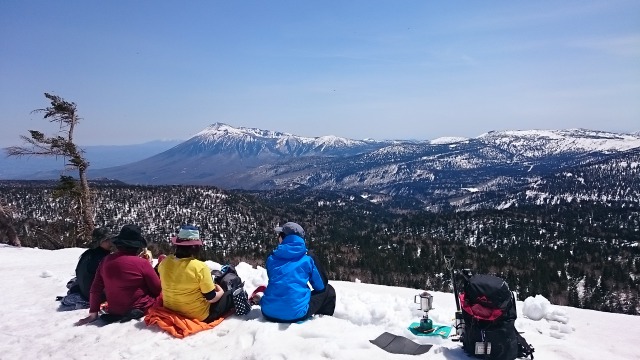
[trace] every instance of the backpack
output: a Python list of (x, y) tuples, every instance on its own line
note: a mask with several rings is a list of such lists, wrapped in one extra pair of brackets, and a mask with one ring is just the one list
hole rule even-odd
[(232, 265), (225, 265), (219, 270), (215, 270), (211, 271), (215, 283), (220, 285), (225, 292), (244, 286), (241, 279)]
[(529, 356), (533, 359), (533, 349), (517, 331), (514, 324), (517, 315), (515, 298), (511, 292), (506, 282), (502, 279), (491, 275), (478, 274), (472, 276), (465, 282), (463, 291), (459, 295), (460, 302), (465, 327), (461, 339), (464, 351), (471, 356), (494, 360), (512, 360), (518, 357), (525, 357)]

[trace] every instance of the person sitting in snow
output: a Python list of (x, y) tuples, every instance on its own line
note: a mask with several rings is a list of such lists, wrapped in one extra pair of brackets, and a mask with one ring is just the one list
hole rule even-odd
[(142, 234), (140, 227), (136, 225), (124, 225), (120, 232), (112, 241), (118, 252), (108, 255), (100, 264), (90, 290), (90, 301), (89, 316), (78, 321), (76, 325), (82, 325), (96, 320), (104, 294), (108, 303), (108, 313), (102, 315), (101, 319), (108, 323), (116, 321), (124, 322), (133, 319), (140, 319), (155, 302), (161, 291), (160, 281), (149, 262), (145, 259), (138, 257), (140, 250), (148, 245)]
[(166, 257), (157, 267), (162, 285), (163, 306), (188, 318), (200, 320), (207, 323), (212, 322), (224, 315), (234, 308), (237, 315), (244, 315), (250, 310), (247, 295), (240, 283), (237, 288), (224, 291), (220, 285), (214, 283), (210, 270), (205, 263), (196, 259), (203, 245), (198, 228), (191, 225), (183, 225), (180, 229), (178, 235), (170, 240), (175, 246), (175, 254)]
[(89, 307), (89, 301), (90, 289), (100, 262), (111, 253), (112, 247), (111, 236), (107, 228), (96, 228), (92, 233), (93, 243), (97, 245), (96, 247), (86, 250), (80, 257), (75, 270), (76, 277), (70, 282), (69, 287), (68, 295), (61, 299), (61, 310), (68, 310), (84, 309)]
[[(333, 315), (336, 301), (336, 294), (334, 289), (328, 282), (326, 274), (313, 253), (307, 253), (304, 237), (305, 233), (303, 229), (298, 223), (288, 222), (281, 227), (276, 227), (275, 230), (278, 234), (279, 245), (267, 259), (266, 264), (268, 279), (268, 284), (261, 299), (252, 298), (252, 302), (260, 304), (263, 316), (270, 321), (285, 323), (303, 321), (316, 314)], [(309, 288), (308, 283), (312, 285), (313, 291)]]

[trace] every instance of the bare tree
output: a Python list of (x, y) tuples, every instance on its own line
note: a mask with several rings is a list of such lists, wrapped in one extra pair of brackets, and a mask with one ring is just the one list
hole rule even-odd
[(9, 244), (15, 246), (20, 247), (21, 243), (18, 237), (17, 233), (13, 224), (13, 215), (15, 211), (15, 208), (9, 205), (0, 202), (0, 233), (5, 232)]
[(47, 156), (62, 157), (67, 160), (66, 166), (78, 170), (79, 184), (74, 180), (70, 189), (69, 177), (62, 176), (60, 188), (67, 189), (67, 196), (71, 197), (77, 210), (77, 246), (90, 241), (94, 227), (92, 199), (87, 177), (87, 170), (89, 163), (84, 156), (84, 151), (74, 143), (74, 129), (81, 119), (77, 114), (76, 103), (68, 102), (58, 96), (45, 93), (45, 97), (50, 100), (52, 106), (32, 111), (39, 113), (44, 113), (44, 118), (51, 122), (59, 124), (61, 135), (53, 136), (45, 136), (41, 131), (29, 130), (30, 136), (20, 136), (26, 146), (14, 146), (6, 149), (8, 156)]

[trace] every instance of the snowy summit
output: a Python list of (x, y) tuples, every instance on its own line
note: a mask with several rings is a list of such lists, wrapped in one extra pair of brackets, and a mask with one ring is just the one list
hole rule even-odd
[(314, 147), (345, 147), (362, 146), (364, 142), (331, 135), (316, 137), (305, 137), (276, 131), (257, 129), (259, 128), (235, 127), (222, 123), (214, 123), (193, 136), (189, 141), (197, 140), (204, 144), (223, 140), (228, 141), (230, 140), (251, 141), (275, 139), (279, 142), (283, 142), (296, 141), (302, 144), (312, 145)]
[[(87, 310), (60, 312), (55, 297), (66, 293), (66, 283), (72, 277), (78, 257), (85, 249), (76, 248), (53, 251), (0, 245), (0, 287), (6, 291), (0, 316), (0, 357), (4, 359), (219, 359), (375, 359), (471, 359), (462, 352), (461, 343), (433, 337), (415, 337), (407, 329), (408, 325), (419, 320), (422, 314), (413, 300), (422, 290), (337, 281), (331, 281), (338, 294), (335, 316), (319, 316), (300, 324), (278, 324), (265, 321), (258, 307), (254, 307), (247, 316), (231, 316), (216, 327), (182, 339), (176, 339), (155, 327), (147, 327), (142, 320), (101, 326), (100, 321), (79, 328), (73, 323), (87, 315)], [(535, 359), (639, 359), (640, 317), (549, 305), (545, 298), (538, 296), (518, 303), (517, 328), (534, 348)], [(418, 343), (435, 345), (428, 353), (418, 356), (390, 354), (369, 343), (384, 332), (405, 336)], [(451, 324), (455, 309), (454, 296), (450, 293), (433, 292), (435, 309), (429, 313), (435, 324)], [(236, 268), (249, 292), (267, 282), (266, 271), (241, 262)], [(209, 260), (208, 265), (214, 268), (221, 266)]]

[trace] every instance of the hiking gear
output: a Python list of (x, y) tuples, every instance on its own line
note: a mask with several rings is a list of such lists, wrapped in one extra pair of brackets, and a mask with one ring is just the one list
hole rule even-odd
[(240, 286), (242, 286), (242, 281), (238, 274), (233, 265), (225, 265), (219, 270), (215, 270), (211, 271), (211, 275), (212, 275), (216, 284), (220, 285), (225, 292), (234, 290)]
[(181, 246), (201, 246), (204, 244), (200, 238), (199, 228), (189, 225), (182, 225), (176, 237), (172, 237), (171, 241), (174, 245)]
[(163, 295), (163, 306), (170, 310), (177, 312), (188, 318), (193, 319), (203, 320), (209, 316), (211, 304), (207, 300), (203, 294), (207, 294), (215, 290), (215, 284), (209, 269), (205, 263), (192, 257), (184, 258), (178, 258), (174, 255), (170, 255), (163, 260), (158, 266)]
[[(458, 294), (464, 321), (464, 331), (461, 337), (464, 351), (473, 356), (496, 360), (514, 360), (519, 354), (518, 335), (514, 325), (517, 315), (515, 298), (511, 292), (506, 282), (502, 279), (491, 275), (478, 274), (470, 277), (464, 284), (464, 291)], [(532, 356), (533, 349), (530, 354)]]
[[(432, 320), (428, 316), (428, 312), (433, 309), (433, 296), (425, 291), (420, 294), (414, 296), (414, 303), (420, 304), (420, 309), (425, 313), (420, 321), (420, 331), (426, 333), (430, 332), (434, 330)], [(418, 301), (418, 297), (420, 298)]]
[(142, 235), (142, 231), (140, 227), (136, 225), (131, 224), (129, 225), (124, 225), (117, 236), (112, 239), (112, 243), (117, 246), (132, 248), (147, 248), (147, 242)]
[(408, 330), (413, 334), (417, 336), (439, 336), (445, 339), (448, 338), (453, 328), (454, 327), (443, 325), (435, 325), (437, 324), (432, 325), (431, 331), (427, 332), (422, 332), (420, 326), (422, 325), (418, 322), (414, 322), (409, 325)]
[(456, 330), (456, 334), (459, 338), (464, 331), (464, 321), (461, 310), (459, 298), (459, 293), (456, 279), (454, 269), (454, 263), (455, 259), (453, 255), (445, 255), (444, 258), (445, 263), (445, 267), (449, 270), (455, 299), (456, 304), (456, 308), (454, 326)]
[(392, 334), (387, 331), (379, 336), (374, 340), (370, 340), (371, 343), (390, 353), (399, 354), (420, 355), (429, 351), (433, 345), (424, 345), (418, 344), (409, 339), (402, 336)]
[(85, 299), (78, 293), (71, 293), (68, 295), (60, 298), (61, 303), (60, 310), (70, 310), (89, 309), (89, 302)]
[(322, 277), (313, 259), (307, 255), (307, 249), (303, 238), (297, 235), (287, 235), (267, 259), (266, 266), (269, 282), (261, 301), (261, 311), (270, 318), (286, 321), (300, 319), (306, 315), (309, 308), (309, 303), (311, 296), (311, 292), (307, 284), (310, 283), (314, 290), (321, 291), (325, 289)]
[(243, 287), (244, 283), (242, 283), (239, 287), (233, 290), (233, 302), (235, 309), (236, 315), (243, 316), (250, 312), (251, 308), (251, 304), (249, 303), (248, 296), (246, 292)]
[(303, 228), (298, 224), (294, 222), (287, 222), (281, 227), (275, 227), (274, 230), (278, 233), (284, 233), (285, 236), (292, 235), (296, 235), (302, 238), (306, 237), (305, 236), (305, 233)]
[(244, 284), (238, 274), (233, 265), (225, 265), (219, 270), (214, 270), (210, 272), (214, 278), (215, 283), (220, 285), (223, 290), (231, 293), (233, 308), (234, 306), (236, 315), (246, 315), (251, 309), (251, 304), (249, 301), (248, 296), (244, 288)]
[(534, 358), (533, 353), (535, 350), (522, 336), (518, 331), (516, 331), (516, 335), (518, 346), (518, 353), (517, 357), (520, 358), (524, 358), (529, 357), (533, 360)]

